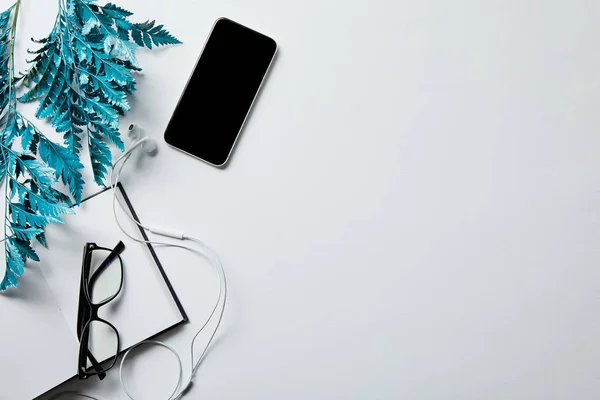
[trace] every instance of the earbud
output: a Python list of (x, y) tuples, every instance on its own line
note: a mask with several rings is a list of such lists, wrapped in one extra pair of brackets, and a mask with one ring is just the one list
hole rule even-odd
[[(140, 128), (134, 123), (133, 123), (128, 126), (127, 134), (130, 139), (135, 142), (143, 142), (142, 146), (141, 146), (145, 153), (150, 154), (148, 155), (153, 155), (157, 152), (158, 146), (155, 140), (151, 138), (146, 137), (142, 139), (142, 133)], [(133, 145), (137, 148), (136, 144)]]
[(129, 125), (127, 133), (129, 138), (133, 140), (135, 140), (139, 139), (140, 133), (139, 134), (139, 129), (136, 124), (133, 123)]
[(157, 143), (154, 139), (150, 138), (145, 138), (145, 142), (143, 143), (142, 148), (144, 152), (150, 155), (153, 155), (157, 153), (158, 147)]

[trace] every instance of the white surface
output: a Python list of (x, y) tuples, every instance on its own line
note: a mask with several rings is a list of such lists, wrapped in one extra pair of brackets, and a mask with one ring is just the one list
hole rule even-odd
[[(41, 258), (40, 267), (45, 279), (66, 319), (76, 341), (78, 303), (81, 274), (82, 253), (86, 242), (93, 242), (102, 247), (114, 248), (120, 240), (125, 244), (125, 249), (121, 255), (123, 263), (123, 287), (117, 299), (99, 309), (99, 316), (113, 324), (119, 330), (121, 349), (125, 349), (181, 321), (182, 317), (146, 245), (138, 243), (128, 238), (119, 230), (112, 217), (112, 190), (101, 193), (87, 201), (83, 202), (74, 215), (66, 216), (63, 225), (55, 224), (47, 228), (48, 250), (39, 245), (36, 249)], [(118, 214), (135, 237), (141, 237), (133, 223), (127, 220), (122, 210), (118, 209)]]
[[(45, 282), (39, 267), (34, 265), (27, 269), (27, 279), (23, 279), (19, 292), (13, 291), (3, 295), (0, 302), (0, 314), (2, 321), (0, 336), (3, 343), (0, 372), (0, 399), (30, 399), (54, 387), (58, 383), (63, 382), (77, 370), (78, 342), (74, 340), (61, 312), (54, 300)], [(4, 250), (0, 254), (0, 262), (5, 263)]]
[[(231, 296), (224, 330), (200, 371), (189, 399), (545, 399), (597, 399), (600, 395), (600, 288), (600, 192), (599, 188), (600, 54), (598, 48), (600, 5), (597, 1), (481, 1), (469, 0), (443, 1), (225, 0), (216, 2), (120, 0), (141, 20), (157, 18), (186, 43), (179, 47), (139, 54), (144, 70), (128, 121), (136, 121), (161, 142), (158, 157), (141, 161), (126, 185), (141, 219), (160, 226), (177, 228), (206, 240), (221, 254), (230, 279)], [(160, 138), (214, 19), (225, 15), (277, 39), (280, 51), (227, 169), (221, 171), (168, 148)], [(206, 264), (197, 265), (195, 257), (172, 249), (158, 252), (194, 323), (166, 339), (183, 354), (216, 295), (216, 280)], [(172, 359), (164, 352), (154, 350), (137, 358), (136, 369), (128, 371), (133, 390), (144, 400), (164, 399), (174, 376)], [(28, 23), (21, 24), (20, 40), (51, 29), (56, 2), (39, 0), (24, 3)], [(123, 399), (114, 370), (106, 380), (71, 384), (105, 399)], [(190, 134), (201, 134), (191, 124)]]

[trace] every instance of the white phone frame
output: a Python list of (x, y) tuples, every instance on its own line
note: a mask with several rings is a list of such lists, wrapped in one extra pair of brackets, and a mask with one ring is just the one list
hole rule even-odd
[[(223, 168), (228, 162), (244, 127), (247, 119), (249, 115), (267, 76), (278, 51), (278, 45), (276, 41), (271, 38), (275, 44), (275, 50), (258, 88), (247, 112), (229, 152), (225, 160), (222, 164), (215, 164), (210, 162), (169, 143), (162, 135), (167, 145), (188, 155), (217, 168)], [(179, 105), (192, 78), (198, 64), (203, 54), (207, 44), (211, 37), (214, 29), (217, 23), (222, 20), (227, 20), (242, 26), (248, 29), (252, 30), (251, 28), (225, 17), (219, 17), (214, 23), (204, 44), (201, 52), (196, 62), (188, 80), (174, 110), (175, 111)]]

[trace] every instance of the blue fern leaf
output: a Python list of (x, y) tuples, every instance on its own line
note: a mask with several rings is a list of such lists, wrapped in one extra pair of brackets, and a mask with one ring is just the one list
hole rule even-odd
[(47, 242), (46, 237), (44, 232), (42, 232), (36, 235), (36, 239), (42, 246), (47, 248)]
[[(38, 174), (38, 185), (40, 179), (53, 175), (58, 179), (61, 178), (63, 183), (68, 185), (71, 193), (78, 204), (81, 200), (84, 182), (80, 171), (83, 167), (74, 151), (69, 151), (54, 143), (45, 137), (38, 129), (19, 113), (16, 113), (17, 126), (22, 138), (22, 147), (26, 150), (36, 153), (39, 145), (39, 153), (40, 159), (49, 166), (44, 170), (46, 177), (43, 177)], [(68, 134), (72, 134), (73, 150), (81, 147), (77, 133), (82, 131), (77, 127), (71, 127), (74, 129)], [(51, 185), (45, 185), (44, 190), (49, 191)], [(26, 163), (33, 165), (31, 161)], [(39, 173), (41, 169), (36, 170)]]
[(47, 216), (38, 214), (34, 212), (23, 204), (11, 202), (9, 206), (9, 210), (14, 222), (21, 226), (28, 226), (32, 227), (43, 228), (52, 222), (57, 223), (62, 223), (62, 221), (59, 217)]
[[(35, 183), (29, 182), (32, 187), (27, 187), (26, 183), (22, 183), (11, 177), (10, 180), (12, 190), (16, 195), (21, 203), (27, 202), (29, 212), (36, 213), (40, 216), (50, 218), (55, 222), (60, 222), (60, 216), (66, 214), (72, 214), (73, 210), (68, 203), (60, 203), (56, 202), (56, 198), (52, 192), (48, 199), (40, 193), (36, 193), (40, 189), (36, 186), (34, 187)], [(56, 218), (55, 221), (51, 218)]]
[(25, 240), (30, 241), (38, 235), (43, 233), (42, 229), (33, 227), (25, 228), (17, 226), (11, 226), (10, 229), (15, 237), (21, 240)]
[[(15, 168), (15, 174), (9, 177), (10, 194), (7, 199), (12, 200), (17, 197), (19, 203), (24, 205), (24, 211), (37, 214), (42, 217), (47, 217), (56, 222), (60, 221), (60, 216), (66, 214), (71, 214), (73, 211), (68, 197), (52, 187), (57, 181), (54, 170), (31, 155), (21, 154), (16, 157)], [(30, 223), (32, 221), (27, 220), (27, 215), (23, 214), (24, 220), (18, 217), (19, 211), (18, 209), (14, 215), (21, 226), (27, 226), (24, 222)], [(24, 179), (20, 181), (19, 176), (20, 174)]]
[[(9, 192), (8, 192), (5, 200), (10, 201), (17, 197), (17, 199), (20, 203), (24, 203), (25, 201), (25, 197), (27, 193), (23, 191), (18, 191), (18, 187), (16, 188), (15, 189), (14, 181), (11, 176), (10, 178), (9, 176), (8, 181)], [(17, 175), (19, 174), (14, 174)]]
[(65, 104), (69, 101), (67, 96), (61, 96), (61, 102), (55, 110), (55, 114), (49, 117), (51, 123), (55, 128), (58, 133), (64, 133), (73, 129), (73, 122), (70, 117), (71, 109), (70, 104)]
[(52, 81), (46, 92), (44, 94), (44, 99), (40, 102), (36, 112), (36, 118), (45, 119), (50, 117), (59, 111), (59, 107), (64, 103), (64, 99), (68, 98), (68, 90), (70, 86), (70, 76), (65, 76), (62, 66), (62, 60), (57, 67), (58, 69), (54, 76)]
[[(40, 99), (48, 92), (58, 70), (60, 63), (61, 65), (60, 50), (55, 44), (47, 52), (40, 56), (40, 58), (37, 62), (38, 67), (35, 75), (27, 75), (25, 82), (26, 85), (30, 84), (30, 89), (23, 95), (19, 97), (19, 101), (24, 102), (28, 102)], [(31, 82), (35, 82), (32, 85)]]
[(117, 83), (105, 76), (101, 77), (90, 73), (86, 75), (88, 80), (86, 83), (92, 88), (93, 92), (102, 97), (103, 101), (122, 110), (128, 111), (131, 108), (127, 99), (127, 95)]
[(35, 43), (42, 44), (46, 43), (51, 40), (52, 37), (53, 39), (53, 35), (52, 34), (53, 32), (54, 34), (55, 29), (54, 28), (50, 35), (50, 36), (39, 39), (31, 38), (31, 41)]
[(6, 128), (3, 134), (2, 141), (5, 146), (10, 147), (15, 139), (19, 136), (19, 132), (16, 120), (13, 113), (9, 113), (7, 116), (5, 121), (3, 121), (3, 124)]
[(155, 25), (155, 21), (145, 21), (147, 22), (134, 24), (132, 31), (132, 37), (135, 31), (143, 33), (143, 43), (141, 44), (136, 41), (137, 44), (141, 46), (145, 46), (151, 49), (152, 47), (152, 41), (157, 46), (180, 44), (181, 42), (173, 36), (161, 25)]
[(34, 144), (34, 142), (35, 138), (33, 130), (28, 127), (26, 127), (26, 128), (22, 130), (21, 139), (21, 144), (22, 148), (26, 151), (28, 150), (31, 151), (31, 149)]
[(18, 278), (14, 273), (11, 268), (11, 262), (15, 262), (11, 258), (9, 253), (7, 250), (7, 266), (6, 273), (4, 278), (0, 284), (0, 291), (3, 291), (9, 288), (18, 286)]
[(2, 31), (2, 35), (8, 35), (8, 31), (7, 28), (8, 28), (12, 13), (13, 7), (10, 7), (10, 8), (4, 11), (0, 14), (0, 31)]
[(8, 154), (4, 151), (0, 151), (0, 184), (3, 182), (7, 174), (8, 168), (8, 164), (9, 158)]
[(32, 40), (37, 43), (44, 43), (44, 45), (43, 46), (39, 48), (34, 50), (28, 49), (27, 52), (29, 54), (36, 54), (40, 55), (37, 57), (43, 57), (46, 52), (54, 43), (54, 41), (50, 41), (47, 37), (43, 42), (41, 41), (37, 41), (33, 39)]
[(77, 155), (67, 149), (52, 142), (45, 138), (41, 138), (39, 146), (39, 157), (55, 170), (55, 176), (62, 179), (63, 183), (68, 186), (71, 193), (77, 204), (81, 203), (84, 182), (81, 172), (83, 167)]
[(92, 98), (84, 97), (83, 100), (83, 107), (86, 112), (97, 115), (100, 119), (111, 125), (114, 129), (118, 127), (118, 112), (108, 104), (101, 101), (100, 97), (97, 96)]
[(112, 3), (109, 3), (102, 7), (101, 6), (102, 11), (107, 15), (113, 18), (118, 19), (124, 19), (132, 15), (133, 15), (133, 13), (116, 5)]
[[(8, 266), (7, 275), (9, 271), (13, 273), (16, 277), (22, 276), (24, 272), (25, 260), (24, 256), (16, 245), (15, 245), (13, 240), (9, 239), (6, 242), (7, 256)], [(17, 286), (16, 278), (13, 286)]]
[(122, 58), (128, 61), (132, 64), (136, 66), (138, 65), (136, 55), (135, 57), (136, 45), (129, 42), (121, 40), (118, 36), (114, 35), (106, 36), (103, 43), (104, 47), (104, 51), (106, 54), (110, 54), (116, 57)]
[(18, 250), (22, 257), (24, 262), (26, 258), (39, 262), (40, 261), (39, 257), (35, 251), (32, 247), (30, 241), (13, 238), (7, 239), (10, 241), (12, 246)]
[(109, 141), (115, 145), (119, 150), (124, 151), (125, 149), (124, 143), (121, 138), (119, 132), (111, 127), (98, 122), (91, 119), (90, 124), (90, 131), (94, 133), (96, 137), (105, 137)]
[(73, 127), (72, 130), (65, 131), (63, 137), (65, 145), (70, 152), (76, 155), (78, 155), (82, 149), (81, 138), (80, 134), (84, 131), (77, 127)]
[(151, 21), (150, 20), (143, 22), (139, 23), (135, 23), (134, 26), (138, 29), (142, 30), (143, 31), (147, 31), (155, 26), (155, 21), (153, 20)]
[(103, 64), (102, 64), (104, 76), (107, 81), (115, 82), (120, 88), (126, 87), (128, 85), (136, 81), (133, 75), (132, 68), (116, 63), (114, 63), (108, 60), (103, 60)]
[(56, 182), (55, 171), (46, 164), (34, 158), (26, 158), (22, 156), (16, 159), (20, 169), (27, 172), (31, 178), (35, 181), (36, 185), (44, 190), (50, 189)]
[(8, 238), (5, 242), (7, 265), (6, 273), (4, 278), (0, 285), (0, 290), (4, 290), (10, 287), (16, 287), (18, 284), (18, 277), (23, 276), (25, 264), (26, 257), (35, 261), (40, 261), (38, 256), (31, 246), (30, 241), (16, 238)]
[(77, 155), (79, 154), (82, 148), (81, 141), (81, 137), (84, 131), (83, 129), (87, 124), (88, 115), (81, 105), (80, 97), (71, 89), (71, 96), (67, 99), (64, 111), (60, 115), (56, 115), (51, 119), (51, 124), (56, 127), (58, 132), (64, 132), (64, 143), (71, 152)]
[(94, 177), (95, 182), (99, 185), (103, 186), (105, 177), (112, 165), (112, 157), (110, 149), (95, 132), (90, 131), (88, 135), (88, 145)]
[(131, 37), (136, 44), (141, 47), (145, 46), (144, 45), (144, 42), (142, 38), (142, 31), (139, 29), (132, 29), (131, 32)]
[(66, 214), (73, 214), (73, 209), (66, 203), (56, 203), (52, 201), (53, 199), (49, 200), (37, 194), (29, 193), (28, 199), (31, 205), (32, 210), (36, 211), (40, 215), (48, 217), (60, 219), (60, 216)]
[(147, 48), (152, 49), (152, 41), (151, 36), (147, 33), (149, 32), (141, 32), (143, 33), (142, 36), (144, 44)]
[(85, 36), (89, 34), (92, 30), (92, 29), (96, 27), (100, 27), (100, 22), (98, 19), (94, 18), (88, 18), (86, 22), (82, 28), (81, 33), (81, 34)]
[(130, 33), (129, 29), (122, 26), (124, 24), (120, 23), (117, 23), (117, 27), (118, 35), (120, 39), (125, 41), (129, 41), (131, 40)]
[(21, 80), (26, 87), (31, 88), (33, 84), (39, 82), (39, 79), (47, 69), (53, 58), (52, 56), (54, 49), (52, 47), (56, 45), (55, 41), (48, 41), (40, 48), (34, 51), (28, 50), (28, 54), (37, 54), (32, 60), (28, 60), (28, 62), (34, 64), (32, 68), (24, 74), (20, 74), (19, 80)]
[(44, 195), (48, 199), (54, 203), (61, 204), (66, 207), (71, 208), (70, 212), (65, 210), (65, 214), (72, 214), (72, 208), (74, 204), (70, 196), (52, 187), (47, 190)]

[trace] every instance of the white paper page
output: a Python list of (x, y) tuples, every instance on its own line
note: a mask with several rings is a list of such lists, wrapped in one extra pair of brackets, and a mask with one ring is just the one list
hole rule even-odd
[[(125, 249), (121, 255), (123, 262), (123, 287), (118, 297), (100, 309), (99, 316), (113, 324), (119, 332), (122, 350), (131, 346), (181, 321), (182, 317), (147, 246), (127, 238), (119, 229), (114, 219), (112, 209), (112, 190), (108, 190), (84, 202), (76, 211), (76, 215), (64, 217), (65, 225), (53, 224), (46, 229), (48, 249), (37, 248), (41, 259), (40, 265), (49, 287), (53, 291), (55, 300), (59, 305), (73, 335), (76, 336), (76, 326), (83, 250), (86, 242), (93, 242), (102, 247), (114, 248), (121, 239), (125, 245)], [(141, 237), (139, 230), (125, 215), (117, 204), (117, 211), (124, 227), (136, 237)], [(94, 343), (99, 347), (103, 343)]]
[[(26, 269), (25, 275), (20, 279), (18, 288), (9, 290), (0, 294), (0, 344), (0, 399), (13, 400), (30, 400), (58, 385), (76, 374), (77, 368), (78, 343), (73, 336), (44, 279), (38, 265), (31, 263)], [(0, 253), (0, 265), (5, 265), (5, 253), (3, 247)]]

